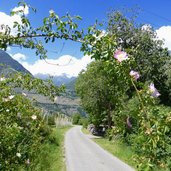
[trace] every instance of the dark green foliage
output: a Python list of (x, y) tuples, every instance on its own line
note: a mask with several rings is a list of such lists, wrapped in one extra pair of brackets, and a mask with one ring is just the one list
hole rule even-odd
[(85, 127), (87, 129), (89, 123), (88, 118), (86, 118), (82, 117), (79, 122), (81, 123), (79, 124), (83, 126), (84, 129)]
[[(119, 12), (110, 14), (107, 32), (101, 36), (102, 31), (97, 29), (97, 25), (90, 27), (83, 43), (81, 50), (85, 51), (85, 54), (91, 55), (96, 61), (89, 65), (85, 71), (81, 72), (76, 83), (76, 90), (81, 99), (82, 105), (87, 112), (91, 122), (98, 126), (102, 124), (111, 126), (108, 132), (110, 138), (120, 138), (133, 147), (135, 151), (134, 161), (137, 160), (138, 170), (155, 170), (158, 168), (162, 170), (169, 170), (170, 166), (169, 159), (171, 156), (170, 135), (171, 131), (170, 126), (171, 121), (170, 116), (171, 109), (158, 104), (160, 103), (169, 105), (171, 99), (169, 87), (170, 87), (170, 57), (168, 49), (163, 48), (163, 42), (157, 39), (156, 33), (152, 27), (146, 27), (146, 29), (140, 25), (136, 25), (133, 21), (128, 19)], [(126, 52), (129, 57), (121, 61), (117, 59), (123, 56), (113, 58), (114, 54), (119, 49), (122, 54)], [(140, 74), (140, 78), (137, 80), (129, 74), (132, 70), (136, 71)], [(155, 87), (159, 90), (157, 97), (153, 95), (155, 88), (151, 89), (150, 83), (154, 83)], [(160, 99), (157, 100), (158, 95)]]
[(80, 124), (81, 115), (78, 113), (77, 113), (73, 115), (72, 118), (72, 124), (76, 124), (74, 125)]
[(151, 26), (147, 25), (143, 26), (144, 25), (137, 25), (131, 20), (127, 18), (120, 12), (116, 11), (116, 12), (109, 14), (108, 29), (109, 33), (113, 34), (116, 36), (116, 40), (118, 47), (121, 47), (121, 49), (126, 50), (129, 54), (130, 55), (134, 57), (135, 62), (133, 66), (131, 64), (131, 69), (138, 70), (141, 75), (140, 80), (144, 83), (148, 81), (149, 81), (153, 82), (156, 86), (156, 87), (161, 93), (161, 94), (160, 98), (162, 103), (166, 104), (170, 104), (171, 98), (169, 88), (167, 84), (166, 85), (167, 79), (167, 74), (165, 74), (166, 69), (167, 69), (166, 65), (169, 61), (170, 60), (170, 56), (169, 52), (167, 48), (163, 48), (163, 41), (157, 39), (157, 35), (153, 28)]
[[(94, 125), (98, 127), (101, 124), (108, 126), (110, 128), (112, 125), (112, 111), (119, 107), (122, 100), (126, 98), (126, 93), (128, 89), (128, 85), (130, 84), (129, 76), (128, 75), (128, 79), (125, 74), (122, 72), (122, 68), (119, 70), (121, 70), (120, 75), (117, 70), (119, 66), (118, 64), (113, 62), (112, 58), (109, 64), (109, 62), (97, 61), (93, 62), (88, 66), (86, 71), (81, 72), (77, 80), (76, 85), (76, 91), (80, 97), (81, 99), (81, 104), (89, 115), (90, 120)], [(122, 77), (122, 79), (118, 78)]]

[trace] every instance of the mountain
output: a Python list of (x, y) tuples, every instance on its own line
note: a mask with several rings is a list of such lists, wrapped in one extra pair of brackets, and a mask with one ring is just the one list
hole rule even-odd
[(65, 93), (59, 94), (61, 95), (57, 97), (57, 101), (54, 103), (50, 102), (47, 98), (42, 98), (41, 96), (37, 95), (34, 94), (34, 98), (37, 99), (38, 103), (36, 104), (42, 107), (46, 110), (47, 109), (50, 113), (57, 112), (61, 112), (69, 116), (73, 115), (75, 113), (79, 113), (83, 116), (87, 115), (80, 105), (80, 98), (76, 95), (75, 88), (76, 77), (70, 77), (72, 78), (66, 77), (68, 76), (64, 74), (60, 76), (49, 77), (48, 75), (44, 74), (38, 74), (34, 76), (41, 79), (51, 79), (54, 83), (55, 85), (59, 86), (63, 84), (65, 85), (66, 89)]
[(47, 74), (35, 74), (37, 75), (33, 75), (36, 77), (44, 80), (47, 79), (51, 79), (55, 85), (59, 86), (63, 84), (67, 84), (71, 82), (72, 80), (76, 79), (76, 77), (72, 77), (70, 78), (66, 76), (68, 75), (64, 74), (59, 76), (50, 76)]
[(18, 62), (12, 58), (9, 54), (4, 51), (0, 49), (0, 73), (6, 75), (10, 74), (8, 73), (13, 73), (17, 71), (20, 72), (27, 74), (32, 74), (27, 70)]
[[(75, 91), (74, 86), (76, 79), (76, 77), (73, 77), (69, 78), (64, 74), (60, 76), (49, 77), (48, 75), (38, 74), (37, 75), (33, 76), (44, 80), (47, 79), (51, 79), (54, 83), (55, 85), (59, 86), (63, 84), (66, 86), (66, 92), (61, 94), (58, 98), (58, 99), (55, 103), (51, 101), (46, 97), (42, 95), (38, 94), (34, 91), (29, 91), (23, 90), (28, 95), (26, 96), (30, 99), (34, 99), (36, 105), (42, 108), (49, 113), (60, 112), (61, 114), (61, 112), (69, 116), (75, 113), (80, 113), (85, 116), (85, 113), (81, 107), (80, 106), (80, 100), (76, 95)], [(10, 55), (5, 52), (1, 50), (0, 51), (0, 74), (7, 76), (18, 71), (24, 73), (32, 74), (30, 72), (23, 67), (20, 63), (13, 59)], [(24, 92), (19, 88), (15, 89), (16, 92), (19, 93)]]

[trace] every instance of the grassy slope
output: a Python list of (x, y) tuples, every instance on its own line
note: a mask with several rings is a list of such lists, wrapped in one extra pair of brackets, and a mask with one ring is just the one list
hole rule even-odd
[(64, 171), (66, 170), (65, 166), (64, 155), (64, 136), (67, 130), (71, 128), (72, 127), (64, 127), (62, 128), (54, 128), (53, 131), (53, 137), (54, 135), (57, 141), (58, 142), (52, 143), (46, 143), (42, 148), (41, 152), (38, 156), (38, 158), (39, 164), (36, 166), (35, 171)]

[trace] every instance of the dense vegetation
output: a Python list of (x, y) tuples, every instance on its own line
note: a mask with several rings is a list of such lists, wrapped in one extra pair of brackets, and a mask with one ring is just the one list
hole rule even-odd
[(97, 126), (103, 125), (108, 127), (107, 133), (110, 139), (116, 137), (122, 140), (133, 148), (135, 153), (133, 157), (137, 164), (138, 170), (156, 170), (157, 168), (160, 170), (169, 170), (171, 167), (170, 156), (171, 158), (171, 116), (170, 99), (171, 101), (170, 90), (170, 55), (168, 49), (163, 47), (163, 42), (157, 39), (157, 35), (151, 26), (136, 25), (133, 21), (128, 19), (119, 12), (115, 12), (109, 15), (108, 27), (105, 32), (98, 29), (96, 25), (89, 28), (88, 33), (85, 37), (86, 41), (82, 44), (82, 50), (96, 60), (88, 66), (86, 70), (81, 72), (76, 83), (76, 90), (81, 99), (82, 105), (89, 115), (89, 121)]
[[(64, 91), (64, 86), (58, 87), (53, 85), (51, 81), (44, 81), (34, 78), (29, 74), (21, 74), (16, 71), (6, 76), (3, 74), (0, 75), (0, 104), (1, 108), (0, 113), (0, 122), (1, 126), (0, 131), (0, 170), (34, 170), (38, 167), (43, 168), (38, 164), (43, 164), (40, 154), (43, 154), (43, 150), (50, 144), (57, 147), (60, 140), (54, 133), (51, 127), (47, 123), (45, 115), (41, 109), (35, 107), (34, 102), (29, 100), (26, 93), (18, 93), (14, 90), (17, 88), (28, 91), (32, 90), (37, 93), (49, 97), (53, 102), (59, 94)], [(76, 39), (74, 36), (78, 34), (72, 31), (78, 26), (72, 22), (69, 15), (63, 17), (63, 22), (52, 10), (47, 18), (45, 18), (41, 27), (37, 28), (32, 27), (30, 22), (23, 12), (27, 5), (24, 1), (18, 3), (19, 11), (12, 11), (10, 15), (17, 15), (22, 18), (20, 23), (15, 22), (13, 28), (11, 28), (7, 25), (1, 25), (0, 40), (0, 49), (6, 50), (8, 46), (13, 46), (13, 45), (25, 48), (35, 49), (37, 55), (43, 59), (47, 57), (43, 44), (40, 37), (47, 43), (50, 41), (54, 42), (55, 38), (63, 38), (68, 39), (67, 35), (73, 35), (70, 39)], [(57, 119), (55, 118), (55, 124), (63, 124), (63, 118)], [(53, 32), (55, 25), (52, 30), (52, 23), (55, 22), (57, 27), (56, 32)], [(15, 28), (15, 35), (10, 31)], [(51, 153), (46, 153), (49, 158)], [(32, 8), (34, 12), (36, 10)], [(56, 156), (62, 157), (56, 154)]]
[[(95, 61), (84, 71), (79, 76), (76, 87), (77, 92), (80, 96), (82, 101), (82, 105), (89, 114), (89, 120), (98, 127), (102, 124), (108, 127), (108, 134), (110, 138), (117, 136), (133, 147), (136, 155), (132, 157), (137, 161), (139, 170), (154, 170), (158, 168), (168, 171), (171, 166), (170, 160), (171, 154), (171, 114), (169, 105), (171, 100), (170, 91), (170, 57), (168, 49), (162, 47), (163, 42), (157, 39), (156, 33), (151, 27), (147, 27), (138, 26), (118, 12), (110, 15), (109, 18), (108, 27), (105, 32), (98, 29), (97, 23), (93, 26), (88, 28), (87, 32), (79, 31), (77, 23), (73, 20), (77, 19), (80, 20), (79, 16), (72, 17), (68, 15), (60, 17), (51, 10), (48, 17), (44, 18), (41, 27), (34, 28), (28, 19), (24, 14), (24, 10), (12, 11), (10, 15), (19, 15), (21, 18), (21, 23), (13, 23), (17, 33), (12, 35), (10, 26), (1, 26), (0, 39), (0, 48), (6, 50), (9, 45), (16, 45), (26, 48), (34, 49), (37, 55), (42, 59), (47, 58), (47, 52), (43, 45), (44, 43), (53, 42), (57, 39), (62, 39), (76, 41), (82, 44), (81, 50), (86, 54), (90, 55)], [(0, 100), (1, 109), (0, 112), (0, 134), (1, 138), (0, 143), (0, 170), (34, 170), (36, 163), (36, 156), (40, 151), (41, 145), (48, 141), (55, 140), (50, 136), (51, 129), (45, 122), (40, 109), (36, 108), (25, 96), (25, 94), (16, 94), (12, 89), (18, 87), (29, 90), (33, 89), (39, 93), (46, 95), (53, 99), (63, 90), (63, 87), (59, 88), (55, 86), (50, 82), (45, 82), (41, 80), (32, 78), (30, 75), (17, 74), (10, 78), (0, 77), (0, 89), (1, 87)], [(18, 5), (24, 8), (28, 5), (22, 1)]]
[(8, 78), (0, 77), (0, 90), (1, 88), (0, 97), (0, 104), (1, 108), (0, 115), (0, 122), (1, 126), (0, 131), (1, 138), (0, 143), (1, 144), (0, 149), (0, 159), (1, 163), (0, 168), (2, 170), (17, 170), (29, 168), (34, 168), (36, 164), (36, 158), (38, 154), (42, 144), (43, 144), (50, 140), (51, 132), (51, 128), (48, 126), (43, 118), (43, 115), (40, 109), (36, 108), (31, 101), (26, 98), (27, 95), (25, 93), (17, 94), (14, 90), (15, 87), (19, 87), (24, 89), (33, 89), (38, 91), (36, 92), (46, 95), (50, 95), (51, 99), (52, 98), (59, 93), (62, 89), (58, 88), (49, 82), (49, 84), (38, 79), (34, 79), (31, 75), (23, 75), (18, 73)]

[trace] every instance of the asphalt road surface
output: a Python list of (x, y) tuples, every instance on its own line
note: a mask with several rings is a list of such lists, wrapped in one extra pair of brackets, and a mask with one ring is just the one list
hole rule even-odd
[(135, 170), (120, 160), (101, 148), (101, 147), (91, 140), (91, 137), (88, 135), (84, 135), (81, 131), (81, 126), (76, 126), (72, 128), (66, 133), (65, 140), (66, 161), (67, 169), (67, 171), (133, 171)]

